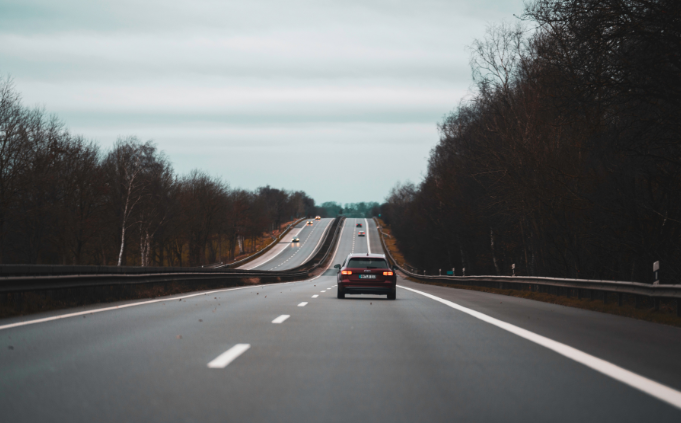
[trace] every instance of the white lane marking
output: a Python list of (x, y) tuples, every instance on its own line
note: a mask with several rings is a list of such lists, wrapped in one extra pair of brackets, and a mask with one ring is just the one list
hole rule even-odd
[(328, 229), (329, 229), (331, 220), (329, 220), (326, 225), (324, 230), (321, 235), (318, 242), (310, 254), (302, 263), (303, 264), (307, 262), (314, 253), (318, 247), (320, 245), (319, 244), (324, 237), (324, 235)]
[(489, 316), (436, 296), (410, 288), (398, 285), (401, 288), (420, 294), (481, 320), (498, 327), (553, 351), (634, 388), (680, 409), (681, 409), (681, 392), (608, 362), (569, 346)]
[(273, 320), (272, 323), (275, 324), (280, 324), (282, 323), (290, 317), (290, 315), (281, 315)]
[[(245, 270), (251, 270), (259, 267), (267, 263), (279, 255), (284, 251), (287, 250), (286, 246), (283, 246), (282, 249), (267, 260), (263, 262), (257, 263), (258, 259), (254, 260), (256, 263), (250, 263), (239, 268)], [(297, 233), (292, 234), (292, 230), (286, 237), (291, 236), (291, 238), (298, 236), (301, 232), (305, 229), (306, 225), (301, 228), (292, 228), (295, 229), (299, 229)], [(292, 244), (289, 242), (285, 242), (283, 238), (277, 244)], [(251, 267), (244, 267), (249, 265)]]
[[(121, 305), (117, 306), (72, 313), (44, 318), (12, 323), (13, 324), (0, 325), (0, 330), (53, 321), (73, 317), (104, 312), (124, 309), (126, 308), (176, 300), (190, 298), (198, 296), (237, 290), (246, 289), (262, 288), (262, 284), (253, 286), (232, 288), (210, 291), (205, 291), (193, 294), (177, 297), (158, 299)], [(277, 284), (279, 286), (287, 284), (302, 282), (308, 282), (313, 281), (323, 276), (323, 271), (319, 276), (305, 281), (288, 282)], [(347, 219), (343, 225), (342, 229), (335, 248), (336, 253), (342, 239), (342, 233), (347, 224)], [(333, 260), (326, 267), (325, 271), (331, 267)]]
[[(306, 239), (299, 245), (299, 249), (293, 253), (290, 257), (283, 262), (276, 266), (269, 270), (274, 270), (282, 266), (295, 257), (302, 249), (310, 239), (312, 235), (317, 229), (317, 228), (321, 227), (321, 220), (319, 225), (315, 225), (311, 233), (307, 235)], [(320, 242), (329, 225), (327, 221), (327, 223), (323, 230), (318, 242), (313, 250), (307, 258), (300, 263), (304, 264), (314, 252), (314, 249), (316, 249)]]
[(323, 291), (319, 291), (322, 293), (326, 292), (326, 290), (321, 290)]
[(306, 302), (302, 302), (298, 304), (298, 307), (303, 307), (307, 305), (308, 303)]
[(250, 348), (250, 344), (238, 344), (226, 351), (210, 362), (206, 365), (210, 368), (224, 368), (228, 365), (234, 360)]
[[(269, 262), (279, 255), (284, 251), (288, 249), (285, 246), (283, 249), (266, 261), (259, 264), (254, 267), (250, 268), (251, 269), (257, 268)], [(281, 264), (276, 266), (268, 270), (273, 270), (289, 261), (292, 257), (300, 251), (299, 248), (294, 254)], [(303, 228), (300, 228), (299, 232), (294, 236), (299, 236), (304, 229), (308, 227), (306, 223)], [(311, 233), (307, 235), (306, 240), (301, 243), (298, 247), (301, 248), (308, 240)], [(317, 228), (313, 227), (312, 232)], [(289, 242), (289, 247), (292, 244)]]
[(320, 296), (316, 294), (312, 296), (312, 298), (316, 298)]
[(353, 241), (351, 253), (354, 253), (356, 238), (357, 238), (356, 229), (356, 219), (354, 219), (353, 226)]
[[(72, 313), (45, 318), (26, 321), (9, 324), (0, 326), (0, 330), (34, 324), (41, 323), (73, 317), (84, 315), (116, 310), (125, 309), (125, 308), (138, 306), (162, 302), (168, 302), (176, 300), (189, 298), (217, 293), (245, 289), (262, 288), (262, 285), (256, 285), (254, 286), (232, 288), (210, 291), (203, 291), (198, 293), (177, 297), (173, 297), (126, 304), (117, 306)], [(276, 285), (282, 286), (281, 285), (294, 283), (296, 282), (287, 282)]]
[(369, 233), (368, 223), (367, 219), (363, 219), (365, 220), (365, 225), (366, 231), (365, 229), (367, 243), (368, 253), (371, 254), (371, 249)]

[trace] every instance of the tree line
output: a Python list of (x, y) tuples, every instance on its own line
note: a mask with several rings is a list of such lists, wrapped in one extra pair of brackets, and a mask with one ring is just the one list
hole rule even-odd
[(679, 283), (681, 272), (681, 2), (674, 0), (539, 0), (527, 5), (518, 25), (500, 24), (489, 27), (485, 38), (472, 43), (471, 65), (476, 89), (472, 98), (462, 103), (439, 124), (440, 140), (430, 153), (427, 174), (419, 185), (408, 183), (395, 186), (381, 210), (408, 261), (431, 272), (466, 268), (466, 274), (511, 274), (513, 264), (520, 275), (610, 279), (652, 282), (652, 262), (660, 261), (662, 282)]
[(341, 215), (351, 218), (368, 218), (380, 215), (379, 203), (375, 202), (346, 203), (342, 205), (336, 202), (323, 202), (319, 207), (323, 216), (321, 217), (335, 217)]
[(69, 132), (58, 118), (47, 115), (43, 109), (24, 107), (11, 79), (0, 79), (0, 263), (171, 266), (198, 266), (228, 260), (255, 248), (255, 240), (296, 217), (313, 216), (319, 211), (313, 200), (301, 191), (292, 192), (267, 186), (251, 191), (231, 187), (223, 181), (197, 169), (184, 176), (175, 174), (168, 158), (151, 142), (143, 142), (135, 137), (120, 138), (110, 151), (102, 152), (96, 143)]

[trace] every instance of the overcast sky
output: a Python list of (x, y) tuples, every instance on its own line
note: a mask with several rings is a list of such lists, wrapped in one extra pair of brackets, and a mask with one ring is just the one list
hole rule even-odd
[(425, 172), (429, 151), (438, 141), (437, 123), (467, 95), (471, 87), (468, 45), (482, 36), (488, 23), (512, 20), (523, 11), (523, 0), (315, 1), (252, 0), (244, 1), (110, 0), (0, 0), (0, 75), (11, 75), (27, 106), (40, 106), (60, 117), (73, 132), (97, 141), (106, 150), (120, 136), (134, 135), (153, 142), (169, 156), (178, 174), (197, 168), (220, 177), (234, 187), (251, 189), (265, 185), (306, 192), (318, 202), (382, 201), (396, 181), (420, 181)]

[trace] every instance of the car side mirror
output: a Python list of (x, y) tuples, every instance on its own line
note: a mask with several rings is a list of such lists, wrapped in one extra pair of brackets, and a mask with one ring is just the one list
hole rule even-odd
[(336, 264), (335, 266), (334, 264), (334, 268), (339, 269), (341, 268), (341, 265), (340, 264)]
[(393, 271), (396, 271), (397, 270), (397, 266), (393, 265), (392, 268)]

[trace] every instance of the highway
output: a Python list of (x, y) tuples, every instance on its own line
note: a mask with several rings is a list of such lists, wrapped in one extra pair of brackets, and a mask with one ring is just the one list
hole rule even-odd
[[(322, 276), (306, 281), (192, 293), (165, 298), (114, 304), (125, 308), (102, 310), (112, 305), (100, 305), (0, 320), (0, 414), (6, 422), (349, 422), (535, 422), (680, 422), (681, 414), (681, 329), (673, 327), (502, 295), (419, 284), (398, 277), (397, 301), (367, 295), (336, 299), (334, 263), (341, 263), (350, 252), (382, 252), (375, 224), (371, 220), (347, 218), (333, 262)], [(357, 237), (356, 222), (368, 227), (368, 237)], [(283, 252), (264, 267), (285, 262)], [(287, 266), (301, 259), (289, 259)]]
[[(329, 218), (323, 218), (318, 221), (311, 218), (312, 225), (307, 225), (308, 219), (299, 223), (276, 245), (261, 256), (238, 268), (249, 270), (251, 269), (260, 270), (273, 270), (273, 271), (290, 269), (301, 265), (310, 259), (319, 246), (326, 231), (333, 220)], [(299, 243), (291, 242), (294, 237), (299, 237)]]

